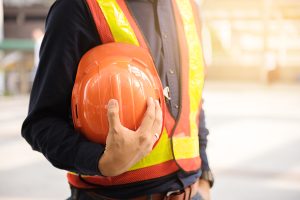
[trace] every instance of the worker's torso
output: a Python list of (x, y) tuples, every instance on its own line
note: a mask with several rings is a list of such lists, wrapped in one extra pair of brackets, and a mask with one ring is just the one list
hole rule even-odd
[[(115, 178), (94, 177), (86, 176), (81, 177), (95, 184), (104, 185), (110, 185), (130, 183), (145, 179), (141, 176), (150, 175), (147, 173), (152, 172), (148, 179), (158, 178), (171, 174), (177, 171), (181, 168), (185, 168), (190, 172), (194, 172), (200, 167), (199, 156), (198, 130), (196, 120), (201, 98), (201, 92), (203, 84), (203, 64), (199, 33), (194, 20), (194, 16), (190, 0), (181, 1), (177, 1), (177, 23), (174, 14), (174, 5), (176, 1), (166, 0), (159, 0), (157, 1), (126, 1), (127, 5), (130, 9), (130, 13), (135, 18), (140, 30), (144, 36), (156, 65), (156, 67), (164, 88), (170, 87), (169, 97), (166, 101), (169, 109), (169, 114), (166, 118), (165, 130), (156, 148), (147, 156), (141, 161), (131, 168), (127, 175)], [(179, 33), (182, 37), (177, 37)], [(174, 140), (170, 140), (174, 135)], [(162, 173), (162, 175), (153, 175)], [(180, 49), (180, 45), (184, 47)], [(101, 9), (106, 9), (105, 6)], [(100, 0), (97, 2), (101, 4)]]
[(144, 36), (147, 41), (149, 47), (162, 83), (163, 87), (169, 87), (170, 91), (169, 93), (171, 100), (166, 102), (169, 110), (176, 119), (178, 114), (179, 96), (179, 68), (180, 64), (178, 43), (176, 25), (172, 5), (170, 0), (128, 0), (127, 4), (131, 12), (134, 16)]

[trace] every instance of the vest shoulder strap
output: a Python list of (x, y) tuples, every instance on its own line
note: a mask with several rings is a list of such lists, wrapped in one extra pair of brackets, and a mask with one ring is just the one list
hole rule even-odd
[(135, 20), (128, 8), (124, 0), (86, 0), (92, 14), (95, 23), (97, 28), (98, 33), (102, 42), (102, 43), (117, 42), (131, 44), (142, 47), (148, 49), (148, 47), (144, 37)]
[(96, 0), (86, 0), (87, 3), (90, 10), (95, 24), (100, 38), (102, 42), (102, 43), (106, 43), (113, 42), (114, 40), (111, 32), (107, 22), (105, 18), (101, 9), (99, 9), (99, 6)]

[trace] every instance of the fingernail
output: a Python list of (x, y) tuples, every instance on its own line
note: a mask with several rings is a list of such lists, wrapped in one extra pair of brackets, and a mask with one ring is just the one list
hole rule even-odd
[(148, 104), (149, 104), (153, 103), (153, 99), (154, 98), (150, 97), (148, 99)]
[(107, 106), (109, 108), (115, 107), (117, 102), (115, 99), (110, 99)]

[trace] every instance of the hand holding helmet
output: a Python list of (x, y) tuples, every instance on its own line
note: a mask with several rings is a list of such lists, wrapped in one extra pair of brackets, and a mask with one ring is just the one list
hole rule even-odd
[(125, 172), (132, 166), (139, 161), (149, 153), (150, 153), (154, 145), (158, 138), (157, 134), (161, 134), (160, 133), (162, 126), (162, 111), (160, 106), (157, 100), (153, 100), (153, 98), (147, 98), (147, 110), (140, 126), (135, 132), (127, 128), (122, 125), (119, 116), (119, 106), (117, 100), (110, 100), (108, 104), (108, 112), (109, 130), (108, 135), (106, 141), (106, 148), (104, 153), (99, 162), (98, 168), (103, 175), (108, 176), (115, 176), (121, 174)]
[(153, 62), (148, 50), (137, 46), (120, 43), (110, 43), (95, 47), (86, 53), (80, 61), (72, 94), (72, 115), (75, 128), (88, 139), (96, 143), (106, 145), (106, 149), (99, 162), (98, 167), (102, 174), (108, 176), (115, 176), (127, 171), (132, 166), (148, 154), (154, 147), (159, 138), (163, 128), (164, 99), (162, 87)]

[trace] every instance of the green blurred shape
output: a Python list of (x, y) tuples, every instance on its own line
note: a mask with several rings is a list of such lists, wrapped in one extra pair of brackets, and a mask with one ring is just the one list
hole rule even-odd
[(32, 51), (34, 48), (34, 41), (30, 39), (5, 39), (1, 41), (0, 42), (0, 50), (15, 50)]

